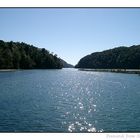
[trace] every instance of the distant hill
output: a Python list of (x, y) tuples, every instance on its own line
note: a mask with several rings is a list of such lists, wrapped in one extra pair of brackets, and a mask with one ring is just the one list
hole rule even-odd
[(43, 48), (38, 48), (32, 45), (27, 44), (22, 42), (12, 42), (14, 41), (9, 42), (5, 42), (1, 40), (0, 41), (0, 69), (60, 69), (62, 68), (62, 64), (60, 60), (57, 56), (58, 55), (54, 55), (47, 50)]
[(63, 66), (63, 68), (74, 68), (74, 66), (70, 64), (69, 64), (65, 61), (62, 59), (60, 59)]
[(96, 52), (86, 56), (81, 59), (75, 67), (78, 68), (85, 68), (102, 69), (140, 69), (140, 45), (133, 45), (135, 46), (127, 47), (120, 47), (107, 50), (100, 52)]

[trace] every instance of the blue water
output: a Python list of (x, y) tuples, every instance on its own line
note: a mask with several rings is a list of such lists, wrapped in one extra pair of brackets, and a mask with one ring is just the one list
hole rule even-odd
[(63, 69), (61, 70), (27, 70), (11, 72), (0, 72), (0, 132), (129, 132), (140, 131), (140, 76), (136, 74), (123, 74), (115, 73), (99, 72), (95, 72), (79, 71), (75, 69)]

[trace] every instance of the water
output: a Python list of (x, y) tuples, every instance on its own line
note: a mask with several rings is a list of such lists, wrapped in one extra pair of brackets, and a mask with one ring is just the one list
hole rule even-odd
[(79, 71), (75, 69), (64, 69), (60, 70), (27, 70), (11, 72), (0, 72), (0, 131), (3, 132), (132, 132), (136, 131), (140, 132), (140, 76), (135, 74), (125, 74), (101, 72), (95, 72)]

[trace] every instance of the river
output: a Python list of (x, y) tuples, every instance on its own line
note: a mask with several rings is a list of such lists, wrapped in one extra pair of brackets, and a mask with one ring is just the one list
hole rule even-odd
[(134, 131), (140, 132), (140, 76), (136, 74), (111, 73), (107, 72), (78, 71), (77, 69), (71, 69), (67, 69), (57, 70), (23, 70), (8, 72), (0, 72), (0, 132), (136, 132)]

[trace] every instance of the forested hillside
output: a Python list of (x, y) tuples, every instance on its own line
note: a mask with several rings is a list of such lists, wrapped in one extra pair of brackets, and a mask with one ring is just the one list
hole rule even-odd
[(78, 68), (82, 68), (105, 69), (140, 69), (140, 45), (133, 45), (135, 46), (127, 47), (120, 47), (103, 51), (101, 52), (96, 52), (86, 56), (81, 59), (75, 67)]
[(41, 49), (36, 47), (32, 45), (28, 45), (28, 44), (21, 42), (23, 43), (17, 42), (5, 42), (1, 40), (0, 41), (0, 69), (59, 69), (63, 67), (61, 62), (57, 55), (54, 55), (47, 50), (43, 48)]

